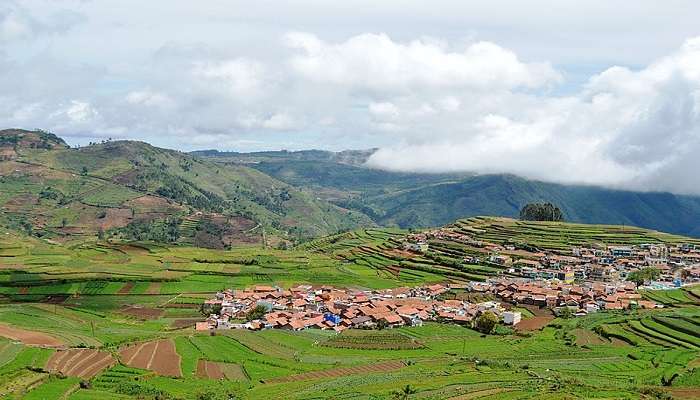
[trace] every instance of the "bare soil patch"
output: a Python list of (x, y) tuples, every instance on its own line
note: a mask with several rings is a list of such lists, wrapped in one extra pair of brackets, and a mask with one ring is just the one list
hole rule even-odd
[(200, 322), (205, 320), (201, 318), (184, 318), (182, 319), (177, 319), (172, 322), (170, 326), (171, 327), (177, 329), (192, 327), (194, 326), (196, 322)]
[(384, 362), (359, 366), (354, 367), (336, 368), (299, 374), (288, 376), (275, 378), (265, 381), (265, 383), (279, 383), (300, 381), (305, 380), (318, 379), (322, 378), (325, 379), (341, 377), (349, 375), (388, 372), (403, 368), (406, 364), (402, 361), (387, 361), (389, 362)]
[(65, 344), (57, 338), (42, 332), (31, 331), (0, 324), (0, 336), (19, 341), (29, 346), (52, 347), (63, 347)]
[(607, 341), (602, 338), (595, 333), (589, 330), (583, 329), (576, 329), (572, 331), (576, 338), (576, 344), (580, 346), (593, 344), (594, 345), (607, 343)]
[(145, 293), (151, 295), (155, 295), (160, 294), (161, 284), (160, 282), (152, 282), (146, 290)]
[(177, 354), (175, 346), (172, 340), (162, 340), (159, 341), (152, 361), (148, 368), (160, 375), (164, 376), (181, 377), (182, 375), (180, 365), (181, 359), (179, 355)]
[(135, 283), (133, 282), (127, 282), (124, 286), (117, 291), (117, 294), (124, 295), (130, 293), (130, 292), (133, 288), (135, 285)]
[(671, 389), (670, 391), (674, 398), (683, 399), (700, 399), (700, 389), (696, 388), (677, 388), (675, 389)]
[(42, 301), (43, 303), (52, 304), (62, 304), (70, 297), (67, 295), (50, 295), (45, 297)]
[(158, 319), (163, 315), (165, 311), (161, 309), (133, 306), (124, 306), (120, 311), (120, 313), (143, 320)]
[(110, 366), (116, 363), (112, 355), (108, 352), (91, 349), (71, 349), (54, 353), (47, 363), (46, 369), (51, 372), (55, 373), (59, 373), (65, 376), (79, 377), (85, 379), (89, 379)]
[(225, 376), (218, 363), (200, 359), (197, 366), (197, 376), (201, 378), (218, 379), (224, 379)]
[(393, 249), (389, 250), (385, 250), (384, 253), (390, 255), (396, 256), (404, 258), (415, 258), (416, 254), (406, 250), (398, 249)]
[(97, 217), (94, 221), (104, 230), (106, 230), (119, 227), (123, 227), (129, 224), (133, 218), (133, 214), (131, 209), (127, 208), (109, 208), (104, 210), (105, 212), (105, 216), (101, 218)]
[(532, 331), (541, 329), (554, 319), (554, 317), (550, 315), (551, 316), (537, 316), (530, 318), (521, 320), (521, 322), (516, 325), (516, 329), (520, 331)]
[(159, 375), (166, 376), (178, 377), (182, 376), (180, 365), (181, 357), (177, 354), (174, 343), (170, 340), (159, 340), (130, 346), (120, 351), (120, 357), (123, 363), (131, 367), (151, 370), (155, 372)]

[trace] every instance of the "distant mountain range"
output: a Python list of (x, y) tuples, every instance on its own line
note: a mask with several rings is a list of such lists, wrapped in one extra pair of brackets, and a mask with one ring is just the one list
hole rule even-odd
[(143, 142), (127, 141), (106, 142), (72, 149), (60, 138), (48, 132), (10, 129), (0, 131), (0, 224), (58, 240), (68, 240), (77, 235), (114, 235), (141, 240), (181, 242), (219, 248), (236, 243), (259, 243), (264, 240), (270, 244), (309, 238), (362, 227), (377, 225), (417, 228), (443, 225), (465, 217), (484, 215), (515, 217), (527, 202), (548, 201), (557, 204), (563, 211), (567, 220), (574, 222), (632, 225), (700, 238), (700, 197), (612, 190), (598, 187), (562, 185), (529, 180), (510, 175), (440, 174), (397, 173), (368, 168), (363, 165), (374, 150), (333, 152), (313, 150), (296, 152), (274, 151), (251, 153), (222, 152), (211, 150), (186, 153), (154, 147)]
[(363, 212), (378, 224), (411, 228), (443, 225), (460, 218), (483, 215), (516, 217), (527, 202), (549, 201), (559, 205), (568, 221), (603, 224), (626, 224), (691, 236), (700, 237), (700, 197), (675, 195), (670, 193), (639, 192), (616, 190), (592, 186), (564, 185), (530, 180), (511, 175), (431, 174), (399, 173), (366, 168), (362, 166), (373, 150), (337, 153), (318, 151), (245, 153), (205, 152), (196, 153), (226, 163), (248, 163), (253, 168), (343, 207)]

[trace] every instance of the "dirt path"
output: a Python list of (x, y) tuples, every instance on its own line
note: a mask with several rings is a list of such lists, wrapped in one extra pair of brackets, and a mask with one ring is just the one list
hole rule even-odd
[(65, 344), (60, 340), (50, 335), (41, 332), (31, 331), (0, 324), (0, 336), (19, 341), (30, 346), (51, 347), (56, 348), (65, 346)]

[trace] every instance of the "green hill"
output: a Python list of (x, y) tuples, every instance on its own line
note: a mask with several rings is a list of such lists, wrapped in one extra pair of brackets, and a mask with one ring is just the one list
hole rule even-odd
[[(259, 241), (264, 227), (274, 237), (295, 239), (322, 235), (373, 224), (364, 214), (346, 210), (312, 196), (254, 169), (241, 165), (224, 165), (176, 151), (157, 148), (141, 142), (124, 141), (108, 142), (70, 150), (60, 138), (46, 145), (36, 145), (40, 132), (8, 130), (0, 132), (6, 156), (0, 164), (0, 205), (3, 209), (2, 219), (5, 224), (44, 235), (60, 237), (68, 235), (94, 234), (100, 230), (111, 230), (118, 234), (138, 234), (145, 238), (164, 228), (156, 226), (167, 220), (194, 218), (198, 227), (194, 233), (203, 232), (203, 240), (217, 238), (212, 245), (219, 247), (235, 236), (247, 236), (246, 241)], [(170, 221), (174, 229), (177, 223)]]
[(241, 153), (206, 153), (219, 162), (246, 163), (252, 167), (292, 185), (312, 191), (318, 196), (342, 206), (364, 212), (380, 225), (408, 228), (443, 225), (460, 218), (481, 215), (493, 215), (516, 217), (523, 206), (529, 202), (548, 201), (557, 204), (564, 212), (566, 220), (574, 222), (633, 225), (680, 234), (700, 237), (700, 197), (675, 195), (668, 193), (640, 192), (608, 189), (599, 187), (555, 184), (529, 180), (510, 175), (434, 174), (399, 173), (361, 167), (362, 158), (355, 158), (353, 163), (344, 162), (340, 153), (318, 152), (291, 152)]

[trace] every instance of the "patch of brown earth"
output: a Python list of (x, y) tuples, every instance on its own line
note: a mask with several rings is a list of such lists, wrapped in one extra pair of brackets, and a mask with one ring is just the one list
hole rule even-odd
[(201, 318), (193, 318), (189, 319), (177, 319), (172, 322), (170, 326), (171, 328), (180, 329), (192, 327), (196, 324), (195, 323), (203, 321), (203, 319)]
[(117, 363), (109, 352), (101, 351), (90, 349), (69, 349), (71, 350), (58, 351), (52, 355), (46, 366), (47, 370), (54, 373), (59, 373), (65, 376), (79, 377), (85, 379), (89, 379), (110, 366)]
[(172, 340), (159, 340), (138, 345), (130, 346), (120, 351), (120, 357), (123, 363), (131, 367), (151, 370), (162, 376), (181, 377), (182, 375), (180, 364), (181, 360), (179, 355), (177, 354), (175, 346)]
[(135, 285), (135, 283), (133, 282), (127, 282), (124, 286), (117, 291), (117, 294), (124, 295), (130, 293), (130, 292), (133, 288)]
[(583, 329), (576, 329), (572, 331), (576, 338), (576, 343), (578, 346), (604, 344), (608, 342), (602, 338), (595, 333), (589, 330)]
[(63, 347), (65, 344), (60, 340), (50, 335), (41, 332), (31, 331), (0, 324), (0, 336), (19, 341), (29, 346), (50, 347)]
[(120, 313), (143, 320), (158, 319), (164, 314), (165, 310), (153, 308), (132, 306), (124, 306), (120, 311)]
[(130, 223), (133, 217), (132, 209), (127, 208), (108, 208), (103, 210), (105, 214), (104, 217), (99, 218), (99, 213), (103, 212), (101, 210), (96, 217), (95, 222), (101, 229), (106, 230), (114, 228), (124, 227)]
[(532, 331), (541, 329), (555, 318), (552, 316), (536, 316), (528, 319), (523, 319), (515, 326), (516, 330), (521, 331)]
[(161, 284), (160, 282), (152, 282), (147, 289), (146, 288), (145, 294), (154, 295), (160, 294)]
[(222, 379), (226, 378), (223, 372), (218, 363), (200, 359), (197, 366), (197, 376), (201, 378), (218, 379)]

